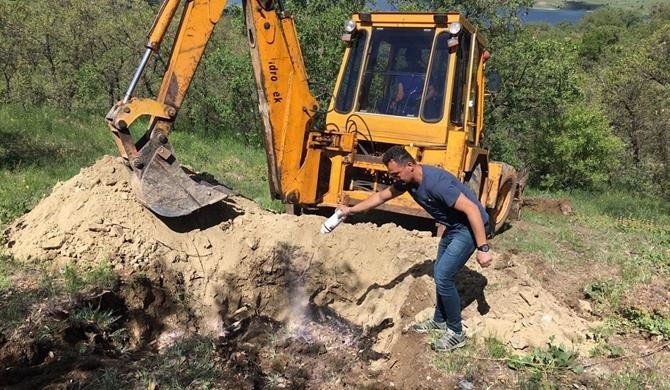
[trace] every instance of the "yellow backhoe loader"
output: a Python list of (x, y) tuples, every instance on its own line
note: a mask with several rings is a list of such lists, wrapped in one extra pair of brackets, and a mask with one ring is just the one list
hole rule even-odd
[[(335, 207), (339, 204), (352, 205), (391, 184), (380, 155), (392, 145), (403, 145), (420, 163), (435, 165), (448, 170), (470, 186), (490, 212), (495, 231), (501, 228), (523, 188), (512, 166), (489, 160), (489, 151), (482, 147), (485, 63), (489, 56), (482, 34), (459, 13), (415, 13), (381, 12), (355, 14), (345, 24), (342, 37), (346, 47), (323, 128), (315, 128), (314, 114), (320, 107), (311, 93), (293, 18), (284, 9), (281, 0), (242, 0), (256, 83), (267, 157), (268, 179), (272, 196), (285, 202), (295, 211), (305, 208)], [(123, 99), (111, 109), (106, 118), (121, 154), (127, 161), (136, 198), (157, 214), (168, 217), (185, 215), (222, 199), (231, 192), (226, 188), (196, 181), (182, 171), (168, 139), (170, 130), (209, 39), (226, 5), (226, 0), (165, 0), (148, 36), (146, 51)], [(151, 55), (156, 52), (182, 2), (181, 18), (168, 66), (156, 100), (133, 97), (133, 91)], [(394, 213), (431, 218), (406, 194), (383, 205), (383, 209)], [(150, 116), (148, 131), (136, 141), (130, 133), (130, 126), (141, 116)]]

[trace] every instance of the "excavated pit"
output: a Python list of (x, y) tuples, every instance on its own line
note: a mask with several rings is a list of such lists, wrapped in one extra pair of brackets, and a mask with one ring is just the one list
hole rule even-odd
[[(46, 262), (54, 274), (71, 262), (80, 266), (108, 262), (126, 283), (145, 283), (151, 294), (123, 298), (137, 313), (129, 318), (131, 329), (151, 329), (150, 337), (137, 330), (136, 343), (153, 340), (161, 346), (192, 335), (214, 336), (224, 340), (247, 330), (249, 322), (264, 318), (272, 331), (281, 328), (284, 337), (318, 355), (344, 348), (360, 352), (358, 359), (375, 362), (379, 369), (392, 363), (387, 357), (398, 350), (406, 328), (414, 321), (430, 315), (435, 300), (431, 275), (437, 240), (428, 232), (408, 231), (393, 224), (378, 226), (371, 223), (344, 224), (328, 236), (318, 233), (323, 217), (313, 215), (295, 216), (273, 213), (242, 197), (233, 197), (190, 216), (172, 219), (161, 219), (136, 202), (131, 192), (125, 167), (117, 158), (105, 157), (67, 181), (57, 184), (50, 195), (4, 231), (5, 251), (21, 262)], [(584, 336), (588, 333), (589, 324), (552, 296), (512, 254), (494, 254), (494, 267), (483, 270), (472, 260), (458, 277), (458, 288), (462, 295), (464, 324), (469, 335), (476, 337), (494, 335), (516, 350), (528, 350), (546, 345), (549, 340), (586, 352), (590, 347)], [(156, 306), (162, 310), (146, 314), (145, 324), (140, 313)], [(169, 298), (170, 304), (156, 304)], [(420, 348), (430, 350), (427, 343)]]

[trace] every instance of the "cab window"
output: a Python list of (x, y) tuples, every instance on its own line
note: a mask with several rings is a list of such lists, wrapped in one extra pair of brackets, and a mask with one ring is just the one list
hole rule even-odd
[(451, 121), (455, 124), (462, 125), (464, 120), (464, 107), (466, 103), (465, 100), (467, 96), (465, 90), (467, 83), (467, 74), (469, 62), (471, 42), (471, 34), (466, 30), (461, 33), (459, 40), (459, 45), (456, 52), (456, 68), (454, 80), (453, 96), (451, 102)]
[(433, 52), (433, 59), (430, 67), (422, 114), (422, 118), (428, 122), (437, 122), (442, 118), (443, 114), (447, 75), (450, 55), (448, 44), (449, 34), (445, 32), (438, 35), (435, 41)]
[(342, 113), (346, 113), (351, 111), (353, 107), (357, 84), (363, 59), (367, 35), (367, 31), (363, 30), (356, 33), (351, 43), (350, 52), (337, 93), (335, 103), (335, 111)]
[(372, 33), (368, 52), (369, 56), (364, 71), (358, 101), (358, 111), (363, 112), (408, 117), (418, 117), (424, 94), (424, 86), (426, 82), (427, 67), (434, 35), (434, 29), (421, 29), (413, 28), (395, 29), (375, 28)]

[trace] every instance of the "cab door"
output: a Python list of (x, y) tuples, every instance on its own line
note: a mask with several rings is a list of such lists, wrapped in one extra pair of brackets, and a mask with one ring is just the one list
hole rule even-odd
[(472, 39), (468, 62), (468, 69), (467, 84), (466, 88), (467, 94), (464, 98), (464, 129), (467, 133), (467, 141), (470, 146), (475, 146), (478, 142), (478, 135), (481, 129), (481, 123), (480, 118), (482, 114), (479, 100), (481, 89), (479, 73), (481, 65), (481, 48), (477, 40), (477, 32), (474, 32)]

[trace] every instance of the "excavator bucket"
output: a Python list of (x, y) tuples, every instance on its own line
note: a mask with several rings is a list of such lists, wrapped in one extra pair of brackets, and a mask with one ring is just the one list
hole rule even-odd
[(138, 157), (131, 162), (131, 169), (133, 173), (131, 181), (135, 195), (140, 202), (157, 214), (166, 217), (177, 217), (187, 215), (201, 208), (218, 202), (235, 193), (223, 185), (202, 180), (194, 173), (188, 173), (183, 170), (174, 154), (171, 146), (164, 135), (160, 135), (151, 139), (139, 152)]

